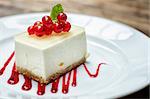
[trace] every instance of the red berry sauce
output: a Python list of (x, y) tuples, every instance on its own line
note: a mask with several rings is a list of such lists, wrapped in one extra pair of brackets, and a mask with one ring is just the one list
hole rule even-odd
[[(69, 91), (70, 82), (72, 83), (70, 84), (74, 87), (77, 86), (77, 68), (73, 70), (68, 73), (68, 75), (64, 74), (66, 75), (63, 75), (62, 79), (62, 93), (67, 94)], [(9, 84), (13, 85), (18, 83), (19, 81), (19, 73), (17, 72), (15, 63), (14, 63), (11, 75), (9, 79), (8, 80), (8, 84)], [(22, 90), (27, 91), (29, 91), (32, 87), (32, 80), (29, 78), (25, 76), (24, 77), (25, 81), (22, 86)], [(104, 63), (100, 63), (97, 68), (95, 74), (90, 73), (90, 72), (87, 67), (86, 64), (83, 64), (84, 68), (86, 72), (89, 76), (89, 77), (96, 78), (98, 76), (101, 65), (106, 64)], [(54, 82), (50, 83), (52, 84), (51, 90), (51, 93), (57, 93), (58, 89), (59, 90), (58, 88), (61, 84), (59, 84), (60, 80), (60, 78), (56, 79)], [(38, 86), (37, 93), (39, 95), (44, 95), (46, 87), (46, 85), (44, 84), (42, 84), (38, 82)], [(2, 75), (6, 67), (12, 59), (14, 55), (14, 51), (5, 63), (1, 70), (1, 73)], [(71, 76), (72, 72), (73, 74), (71, 78)], [(66, 76), (68, 76), (67, 78), (66, 80)]]
[(19, 81), (19, 73), (17, 72), (15, 62), (14, 64), (11, 75), (7, 82), (12, 85), (17, 84)]
[(25, 76), (24, 77), (25, 81), (23, 85), (22, 86), (22, 90), (28, 91), (29, 90), (32, 88), (32, 81), (29, 77)]

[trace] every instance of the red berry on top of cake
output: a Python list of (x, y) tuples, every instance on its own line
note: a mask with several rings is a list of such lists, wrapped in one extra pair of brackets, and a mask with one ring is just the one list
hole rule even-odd
[(15, 50), (16, 56), (15, 54), (16, 61), (16, 65), (18, 72), (41, 83), (43, 83), (47, 84), (58, 78), (64, 74), (79, 66), (86, 61), (86, 57), (85, 57), (87, 52), (86, 37), (84, 28), (78, 26), (72, 25), (70, 23), (67, 19), (67, 15), (63, 10), (62, 5), (58, 4), (53, 7), (53, 8), (50, 16), (43, 16), (42, 19), (36, 22), (31, 26), (29, 26), (26, 33), (24, 33), (20, 34), (15, 37)]

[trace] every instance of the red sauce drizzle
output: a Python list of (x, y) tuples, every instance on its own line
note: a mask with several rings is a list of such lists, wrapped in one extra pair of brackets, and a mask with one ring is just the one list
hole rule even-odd
[(43, 95), (45, 92), (45, 87), (46, 85), (38, 82), (38, 89), (37, 94), (39, 95)]
[(29, 90), (32, 88), (32, 82), (31, 78), (30, 78), (26, 76), (24, 76), (25, 81), (22, 87), (22, 90), (28, 91)]
[(17, 84), (19, 81), (19, 74), (16, 68), (15, 62), (14, 64), (11, 75), (7, 82), (8, 83), (12, 85)]
[(104, 64), (106, 63), (101, 63), (99, 64), (95, 74), (91, 74), (89, 70), (88, 70), (86, 65), (83, 63), (84, 67), (86, 71), (89, 76), (94, 78), (98, 76), (99, 70), (101, 65)]
[(58, 89), (59, 81), (60, 78), (57, 79), (53, 82), (52, 83), (51, 92), (53, 93), (57, 93)]
[[(71, 72), (73, 72), (73, 76), (72, 85), (73, 87), (77, 86), (77, 68), (73, 70), (74, 71), (69, 72), (68, 78), (66, 82), (66, 75), (67, 74), (63, 75), (62, 82), (62, 93), (66, 94), (67, 92), (68, 94), (70, 82), (71, 76)], [(19, 73), (18, 73), (16, 68), (16, 64), (14, 63), (11, 75), (7, 82), (12, 85), (17, 84), (19, 81)], [(32, 79), (28, 78), (29, 77), (24, 76), (25, 81), (23, 85), (22, 86), (22, 90), (28, 91), (29, 90), (32, 88)], [(100, 63), (98, 66), (95, 74), (90, 73), (90, 72), (87, 67), (86, 64), (83, 63), (85, 70), (90, 77), (94, 78), (98, 76), (100, 68), (102, 64), (106, 64), (104, 63)], [(4, 72), (8, 64), (9, 64), (12, 59), (14, 55), (15, 51), (10, 55), (10, 56), (6, 62), (5, 62), (3, 67), (0, 70), (0, 74), (1, 76)], [(60, 78), (56, 79), (53, 83), (52, 81), (52, 85), (51, 92), (53, 93), (57, 93), (58, 89), (58, 85), (59, 85)], [(38, 87), (37, 94), (39, 95), (43, 95), (45, 93), (45, 89), (46, 85), (38, 82)]]
[(65, 94), (67, 94), (69, 89), (70, 80), (71, 76), (71, 72), (69, 72), (68, 79), (67, 78), (67, 83), (65, 83), (66, 79), (65, 81), (66, 77), (66, 75), (63, 75), (62, 88), (62, 92)]
[(77, 68), (73, 70), (73, 77), (72, 86), (75, 87), (77, 86)]
[(5, 70), (7, 66), (10, 62), (13, 57), (15, 52), (13, 52), (4, 64), (4, 65), (0, 70), (0, 75), (2, 75)]

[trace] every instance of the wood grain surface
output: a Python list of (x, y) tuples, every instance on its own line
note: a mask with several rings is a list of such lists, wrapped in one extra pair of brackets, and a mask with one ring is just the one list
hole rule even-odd
[(117, 21), (127, 24), (143, 32), (150, 37), (150, 27), (149, 22), (150, 24), (149, 16), (150, 18), (150, 13), (149, 4), (150, 6), (149, 0), (0, 0), (0, 17), (11, 15), (24, 13), (35, 12), (49, 11), (50, 5), (52, 5), (56, 3), (62, 3), (64, 6), (66, 11), (68, 12), (85, 14), (90, 15), (98, 16), (103, 17)]

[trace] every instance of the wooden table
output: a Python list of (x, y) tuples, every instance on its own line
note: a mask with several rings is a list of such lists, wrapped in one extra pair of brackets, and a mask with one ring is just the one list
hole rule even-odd
[[(0, 0), (0, 17), (11, 15), (24, 13), (35, 12), (49, 11), (49, 6), (58, 2), (63, 4), (67, 12), (75, 13), (79, 13), (84, 14), (91, 15), (108, 18), (113, 20), (121, 22), (129, 25), (141, 31), (145, 34), (150, 37), (150, 30), (149, 22), (150, 24), (149, 16), (150, 18), (149, 0)], [(146, 87), (146, 88), (136, 93), (125, 97), (126, 98), (134, 98), (143, 97), (147, 98), (148, 96), (148, 87)]]

